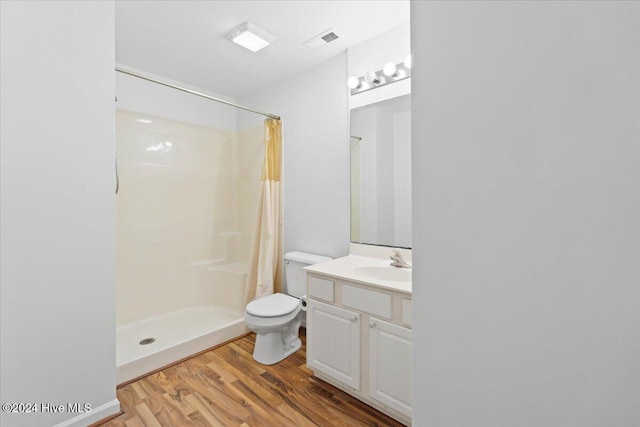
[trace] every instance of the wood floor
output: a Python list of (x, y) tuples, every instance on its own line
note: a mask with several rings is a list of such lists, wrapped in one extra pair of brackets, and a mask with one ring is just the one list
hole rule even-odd
[(217, 348), (118, 389), (117, 396), (125, 413), (119, 417), (106, 423), (101, 427), (207, 427), (211, 426), (276, 427), (338, 426), (342, 427), (373, 426), (402, 426), (401, 424), (330, 385), (314, 377), (305, 364), (306, 352), (304, 330), (301, 328), (302, 350), (273, 366), (259, 365), (251, 356), (255, 339), (253, 334)]

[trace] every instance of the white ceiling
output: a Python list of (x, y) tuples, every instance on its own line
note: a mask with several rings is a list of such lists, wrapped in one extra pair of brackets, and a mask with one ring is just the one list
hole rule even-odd
[[(314, 0), (264, 1), (116, 1), (116, 59), (117, 63), (186, 83), (232, 97), (237, 97), (291, 76), (328, 59), (350, 47), (409, 20), (409, 0), (318, 1)], [(253, 53), (231, 42), (224, 36), (234, 28), (245, 21), (252, 21), (277, 37), (276, 41), (261, 51)], [(332, 27), (341, 38), (314, 50), (304, 46), (303, 42)]]

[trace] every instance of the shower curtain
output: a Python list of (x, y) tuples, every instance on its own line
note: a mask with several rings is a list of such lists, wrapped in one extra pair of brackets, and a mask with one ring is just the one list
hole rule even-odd
[(245, 304), (253, 300), (273, 293), (281, 277), (280, 267), (281, 263), (281, 190), (280, 186), (282, 138), (281, 131), (281, 121), (274, 119), (266, 119), (264, 129), (265, 159), (262, 176), (262, 194), (258, 212), (257, 224), (249, 264), (249, 270), (245, 287)]

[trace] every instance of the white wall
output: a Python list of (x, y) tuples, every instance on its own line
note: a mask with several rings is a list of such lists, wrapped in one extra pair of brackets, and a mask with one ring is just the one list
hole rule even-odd
[[(117, 108), (129, 110), (214, 128), (229, 130), (236, 130), (236, 118), (239, 112), (236, 108), (152, 82), (122, 73), (116, 71), (116, 94), (118, 99)], [(120, 67), (172, 84), (234, 103), (235, 99), (160, 76), (120, 64)]]
[(296, 250), (337, 257), (348, 254), (350, 218), (349, 213), (349, 165), (348, 90), (346, 83), (346, 54), (342, 54), (297, 76), (256, 93), (245, 95), (238, 99), (240, 104), (281, 116), (283, 129), (283, 229), (284, 233), (283, 248), (284, 252)]
[(362, 76), (368, 71), (380, 71), (387, 62), (392, 62), (395, 64), (403, 62), (406, 56), (410, 54), (410, 23), (407, 22), (388, 31), (386, 31), (370, 39), (349, 48), (348, 51), (348, 67), (349, 75)]
[[(51, 426), (56, 424), (85, 426), (119, 410), (115, 394), (115, 272), (114, 76), (114, 2), (5, 2), (1, 4), (1, 254), (1, 386), (2, 402), (28, 402), (57, 404), (90, 403), (93, 410), (85, 417), (76, 413), (61, 413), (1, 414), (2, 426)], [(78, 416), (77, 422), (66, 422)]]
[(640, 2), (418, 2), (412, 3), (412, 43), (414, 55), (413, 104), (414, 307), (415, 343), (414, 426), (565, 427), (640, 426), (640, 103)]

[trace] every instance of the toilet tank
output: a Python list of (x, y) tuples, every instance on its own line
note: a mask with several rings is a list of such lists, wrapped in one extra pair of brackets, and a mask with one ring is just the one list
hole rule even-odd
[(306, 271), (303, 270), (304, 267), (322, 262), (331, 260), (332, 258), (324, 256), (302, 252), (296, 251), (292, 252), (288, 252), (284, 256), (287, 294), (299, 298), (306, 294)]

